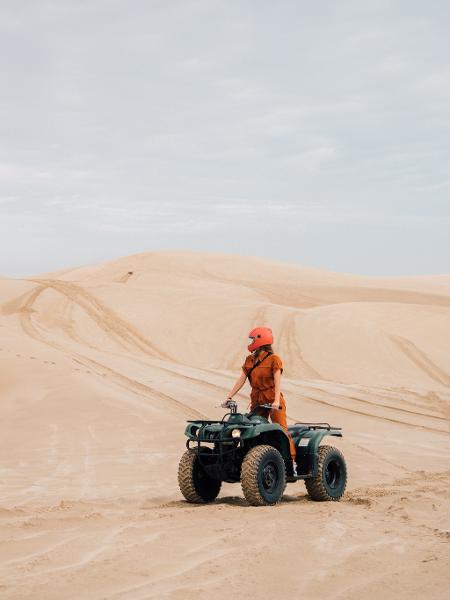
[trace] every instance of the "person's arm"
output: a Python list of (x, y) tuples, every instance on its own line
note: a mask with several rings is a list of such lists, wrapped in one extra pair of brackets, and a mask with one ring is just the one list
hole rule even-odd
[(242, 388), (245, 382), (247, 377), (243, 370), (239, 377), (236, 381), (234, 385), (227, 398), (227, 400), (232, 399), (235, 394)]
[(273, 404), (273, 409), (279, 409), (280, 403), (281, 380), (281, 369), (277, 369), (273, 374), (274, 378), (274, 382), (275, 396)]

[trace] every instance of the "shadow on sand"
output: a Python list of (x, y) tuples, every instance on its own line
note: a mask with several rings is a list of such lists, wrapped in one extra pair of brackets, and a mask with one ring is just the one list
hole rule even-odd
[[(179, 500), (169, 501), (158, 507), (159, 508), (187, 508), (187, 507), (199, 510), (212, 507), (223, 506), (242, 508), (249, 508), (250, 506), (248, 502), (243, 497), (237, 496), (226, 496), (217, 498), (214, 502), (202, 504), (192, 504), (184, 500)], [(279, 505), (288, 504), (303, 504), (311, 502), (311, 501), (307, 495), (297, 496), (284, 495)]]

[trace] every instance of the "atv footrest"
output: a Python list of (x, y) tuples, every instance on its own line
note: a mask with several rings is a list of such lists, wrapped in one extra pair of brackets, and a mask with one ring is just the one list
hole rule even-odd
[(286, 481), (289, 483), (294, 482), (301, 480), (309, 479), (310, 478), (314, 476), (310, 473), (306, 473), (308, 474), (298, 474), (297, 476), (291, 475), (286, 477)]

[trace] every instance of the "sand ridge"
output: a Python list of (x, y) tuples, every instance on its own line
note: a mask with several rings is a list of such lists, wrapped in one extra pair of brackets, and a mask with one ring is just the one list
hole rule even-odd
[[(426, 593), (429, 598), (445, 598), (448, 585), (450, 410), (450, 277), (372, 278), (327, 272), (253, 258), (195, 253), (143, 253), (100, 265), (66, 270), (22, 280), (0, 278), (0, 415), (2, 424), (0, 486), (0, 596), (6, 598), (159, 598), (209, 598), (225, 587), (231, 593), (256, 593), (260, 599), (317, 593), (332, 598), (379, 598), (381, 594), (400, 599)], [(246, 332), (257, 323), (274, 328), (277, 350), (286, 364), (283, 382), (290, 420), (328, 421), (344, 428), (344, 438), (337, 442), (349, 462), (349, 491), (341, 504), (311, 503), (302, 483), (288, 485), (284, 501), (277, 508), (248, 508), (238, 485), (225, 485), (218, 501), (210, 506), (189, 506), (182, 499), (176, 484), (176, 467), (184, 446), (184, 423), (187, 418), (222, 415), (220, 404), (238, 373), (246, 353)], [(247, 388), (239, 394), (240, 406), (247, 406)], [(277, 565), (278, 576), (265, 576), (272, 563)]]

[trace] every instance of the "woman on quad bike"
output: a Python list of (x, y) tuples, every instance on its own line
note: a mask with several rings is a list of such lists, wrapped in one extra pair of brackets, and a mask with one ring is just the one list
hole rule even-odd
[[(286, 406), (283, 394), (280, 389), (283, 366), (281, 358), (274, 353), (272, 348), (273, 340), (272, 329), (263, 327), (258, 327), (250, 330), (248, 350), (252, 353), (246, 358), (242, 368), (242, 372), (233, 387), (226, 401), (223, 405), (224, 407), (242, 387), (248, 377), (252, 388), (250, 410), (257, 412), (265, 417), (270, 416), (272, 422), (277, 423), (289, 434), (290, 450), (294, 468), (294, 475), (296, 471), (296, 452), (293, 440), (288, 432), (286, 416)], [(270, 404), (274, 407), (270, 411), (264, 408), (258, 409), (259, 405)]]

